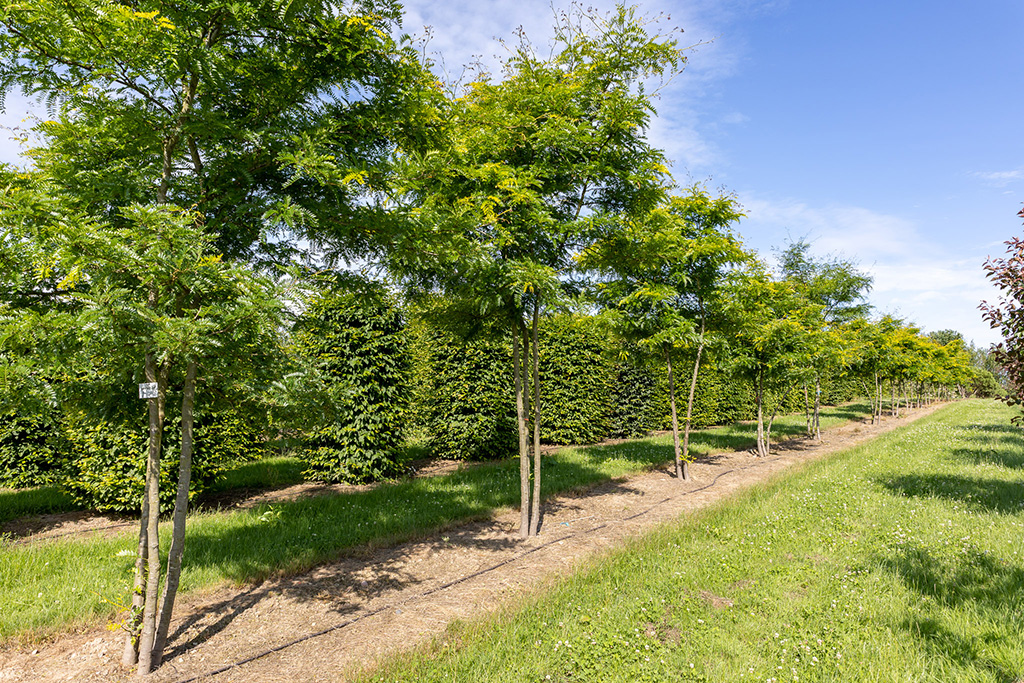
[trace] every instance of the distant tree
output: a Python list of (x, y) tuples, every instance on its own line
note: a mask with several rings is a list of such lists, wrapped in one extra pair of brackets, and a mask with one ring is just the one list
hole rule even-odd
[[(1021, 405), (1024, 401), (1024, 238), (1014, 237), (1006, 242), (1008, 258), (989, 258), (984, 265), (987, 276), (1001, 292), (998, 300), (994, 304), (984, 300), (980, 305), (983, 317), (1002, 337), (1002, 341), (993, 347), (992, 356), (1006, 374), (1008, 394), (1002, 399), (1011, 405)], [(1018, 415), (1013, 419), (1017, 424), (1024, 422), (1024, 416)], [(1017, 215), (1024, 219), (1024, 208)]]
[[(583, 266), (605, 275), (598, 285), (598, 297), (617, 314), (620, 330), (628, 340), (664, 362), (668, 376), (676, 474), (679, 479), (688, 479), (688, 447), (697, 377), (711, 325), (717, 323), (717, 299), (729, 265), (739, 263), (749, 258), (728, 228), (743, 216), (735, 199), (728, 196), (713, 197), (703, 188), (693, 186), (686, 195), (672, 197), (643, 220), (609, 235), (586, 252), (582, 258)], [(673, 363), (673, 357), (679, 348), (691, 349), (694, 358), (682, 442), (680, 438)]]
[(409, 156), (403, 199), (409, 204), (408, 222), (393, 237), (388, 256), (390, 266), (413, 292), (443, 293), (457, 311), (469, 311), (511, 333), (521, 476), (521, 536), (536, 535), (540, 519), (540, 392), (538, 334), (540, 316), (558, 304), (576, 268), (573, 256), (601, 235), (620, 226), (623, 217), (649, 210), (661, 199), (666, 171), (664, 154), (650, 145), (645, 133), (653, 110), (645, 80), (673, 74), (683, 66), (683, 56), (673, 37), (650, 34), (634, 9), (620, 6), (608, 15), (580, 10), (563, 14), (558, 22), (552, 56), (543, 59), (524, 37), (506, 64), (500, 82), (485, 74), (451, 105), (447, 143), (440, 149), (424, 156)]
[[(769, 455), (771, 430), (778, 409), (795, 387), (807, 378), (814, 349), (814, 331), (820, 329), (821, 306), (807, 302), (790, 279), (774, 279), (763, 264), (755, 264), (744, 272), (734, 274), (727, 292), (727, 308), (734, 326), (730, 331), (730, 362), (735, 373), (753, 383), (757, 416), (757, 454), (762, 457)], [(775, 397), (771, 413), (766, 423), (764, 414), (770, 391)]]
[[(864, 273), (851, 261), (835, 257), (815, 258), (809, 254), (810, 244), (802, 240), (790, 244), (777, 255), (782, 275), (795, 283), (799, 292), (811, 303), (821, 307), (821, 326), (810, 357), (813, 369), (814, 396), (813, 413), (808, 409), (808, 434), (820, 440), (820, 412), (821, 378), (825, 373), (839, 369), (846, 361), (841, 327), (853, 320), (866, 317), (871, 307), (866, 298), (872, 284), (872, 277)], [(806, 403), (807, 387), (805, 383), (804, 390)]]

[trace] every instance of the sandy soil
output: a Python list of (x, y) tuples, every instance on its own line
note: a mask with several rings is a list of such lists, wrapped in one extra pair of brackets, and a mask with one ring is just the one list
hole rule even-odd
[[(691, 464), (691, 481), (678, 482), (664, 469), (605, 484), (583, 494), (558, 496), (545, 502), (541, 534), (525, 541), (517, 535), (518, 512), (506, 511), (485, 522), (468, 524), (419, 541), (389, 548), (352, 552), (348, 558), (303, 575), (240, 587), (227, 587), (180, 600), (164, 665), (148, 679), (155, 683), (343, 681), (387, 655), (406, 650), (444, 633), (449, 622), (481, 616), (530, 589), (570, 572), (592, 558), (656, 526), (713, 503), (792, 466), (862, 442), (934, 411), (938, 404), (877, 425), (855, 422), (825, 432), (821, 443), (797, 438), (778, 446), (771, 458), (759, 459), (747, 452), (714, 454)], [(119, 666), (121, 636), (99, 625), (41, 644), (0, 649), (0, 683), (56, 681), (126, 681), (133, 675)]]

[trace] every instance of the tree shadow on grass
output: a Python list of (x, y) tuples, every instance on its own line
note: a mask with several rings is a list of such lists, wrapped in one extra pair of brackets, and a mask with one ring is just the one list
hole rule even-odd
[[(926, 614), (911, 614), (898, 624), (920, 642), (932, 655), (951, 660), (961, 666), (990, 671), (1000, 682), (1009, 683), (1020, 680), (1021, 668), (1012, 651), (1015, 647), (999, 647), (1007, 644), (1020, 643), (1020, 630), (1013, 623), (1012, 615), (1020, 609), (1024, 590), (1024, 569), (972, 548), (965, 552), (939, 557), (925, 548), (910, 547), (893, 556), (880, 560), (881, 566), (899, 578), (906, 587), (942, 609), (926, 609)], [(974, 622), (969, 629), (957, 628), (966, 618)]]
[(994, 464), (1014, 469), (1024, 469), (1024, 430), (1011, 425), (971, 425), (963, 428), (966, 433), (966, 438), (974, 444), (971, 448), (960, 448), (953, 450), (953, 455), (960, 460), (972, 464)]
[(950, 500), (975, 510), (996, 512), (1002, 514), (1012, 514), (1024, 511), (1024, 486), (1020, 482), (956, 475), (918, 474), (916, 475), (903, 475), (875, 480), (880, 484), (892, 492), (903, 496)]
[[(413, 546), (402, 542), (426, 538), (427, 547), (460, 545), (478, 550), (501, 552), (522, 543), (512, 528), (483, 535), (471, 522), (489, 519), (494, 510), (519, 505), (518, 462), (503, 462), (461, 470), (439, 477), (406, 480), (363, 491), (290, 501), (237, 512), (232, 515), (201, 515), (192, 519), (187, 535), (184, 572), (215, 568), (218, 574), (238, 584), (254, 584), (273, 579), (225, 602), (203, 608), (176, 628), (172, 656), (178, 656), (215, 635), (273, 591), (297, 601), (327, 601), (331, 611), (339, 615), (363, 612), (369, 599), (414, 585), (419, 580), (402, 569)], [(628, 489), (628, 485), (613, 481), (616, 459), (637, 459), (651, 463), (664, 461), (671, 448), (633, 442), (610, 447), (601, 454), (557, 454), (545, 457), (543, 474), (544, 494), (596, 486)], [(447, 535), (437, 539), (437, 532), (448, 529)], [(551, 501), (543, 506), (553, 512)]]

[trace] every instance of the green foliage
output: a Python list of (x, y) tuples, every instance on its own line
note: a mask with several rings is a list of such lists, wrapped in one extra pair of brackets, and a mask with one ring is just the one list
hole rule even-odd
[(62, 433), (59, 412), (51, 407), (36, 413), (22, 413), (18, 411), (10, 411), (0, 414), (0, 487), (24, 488), (56, 484), (63, 480), (70, 462), (70, 455)]
[(412, 48), (394, 41), (401, 8), (390, 0), (275, 2), (244, 0), (230, 3), (82, 0), (4, 3), (0, 11), (0, 98), (14, 88), (43, 97), (55, 112), (35, 128), (44, 146), (31, 151), (35, 166), (60, 182), (83, 210), (114, 219), (122, 207), (135, 203), (170, 203), (198, 208), (209, 231), (217, 235), (217, 251), (231, 258), (281, 258), (288, 255), (288, 230), (344, 238), (337, 243), (317, 246), (342, 251), (359, 249), (381, 222), (370, 192), (385, 187), (394, 148), (416, 149), (426, 142), (433, 119), (433, 80)]
[(653, 430), (661, 428), (661, 417), (668, 410), (664, 405), (662, 386), (652, 366), (631, 359), (615, 365), (615, 379), (612, 385), (611, 402), (608, 419), (610, 436), (616, 438), (642, 438)]
[(389, 477), (398, 473), (397, 460), (409, 398), (409, 354), (402, 316), (390, 298), (378, 287), (369, 286), (350, 290), (338, 289), (326, 291), (312, 302), (297, 326), (294, 339), (296, 350), (314, 367), (325, 381), (323, 401), (328, 404), (329, 421), (308, 435), (299, 455), (307, 464), (306, 476), (313, 480), (357, 483)]
[(586, 444), (598, 442), (608, 435), (610, 429), (609, 416), (614, 368), (608, 353), (607, 333), (594, 318), (581, 315), (564, 315), (544, 320), (540, 329), (540, 368), (542, 420), (541, 433), (544, 442), (559, 444)]
[(511, 347), (506, 336), (479, 336), (467, 339), (436, 328), (426, 331), (430, 350), (430, 369), (427, 410), (428, 448), (435, 457), (462, 460), (483, 460), (509, 457), (516, 451), (516, 415), (512, 383), (510, 379)]
[[(94, 510), (136, 514), (140, 509), (144, 489), (145, 457), (148, 440), (145, 402), (139, 401), (134, 411), (124, 410), (125, 416), (99, 420), (83, 413), (67, 415), (64, 425), (71, 463), (65, 478), (58, 482), (82, 507)], [(261, 435), (250, 421), (235, 411), (227, 410), (219, 413), (197, 415), (194, 427), (194, 446), (189, 496), (192, 501), (202, 493), (233, 463), (259, 457)], [(160, 476), (160, 507), (162, 513), (170, 512), (174, 503), (178, 474), (180, 439), (179, 416), (165, 420)]]

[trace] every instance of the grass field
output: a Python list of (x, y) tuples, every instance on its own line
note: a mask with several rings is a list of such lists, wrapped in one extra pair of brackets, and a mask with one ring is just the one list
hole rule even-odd
[(517, 607), (481, 622), (453, 626), (447, 638), (422, 652), (393, 661), (370, 677), (375, 681), (938, 681), (1024, 681), (1024, 431), (1008, 424), (1014, 410), (990, 401), (968, 401), (846, 452), (809, 465), (650, 535)]
[[(186, 592), (227, 582), (253, 582), (272, 575), (300, 572), (330, 561), (356, 546), (393, 544), (468, 520), (485, 518), (498, 509), (518, 505), (518, 462), (506, 461), (462, 470), (446, 476), (398, 481), (372, 490), (306, 499), (233, 512), (199, 513), (190, 517), (181, 590)], [(32, 637), (113, 614), (126, 598), (136, 538), (134, 530), (111, 538), (75, 538), (39, 544), (18, 544), (0, 539), (0, 641), (16, 637)], [(544, 495), (587, 487), (663, 464), (672, 458), (670, 435), (607, 446), (565, 449), (544, 458)], [(745, 424), (695, 432), (692, 442), (695, 455), (728, 448), (744, 448), (753, 445), (753, 425)], [(258, 486), (269, 477), (291, 484), (297, 465), (291, 459), (283, 458), (252, 465), (234, 478), (235, 486)], [(869, 413), (866, 403), (826, 409), (822, 419), (823, 428)], [(803, 415), (780, 418), (775, 431), (781, 435), (802, 433)]]

